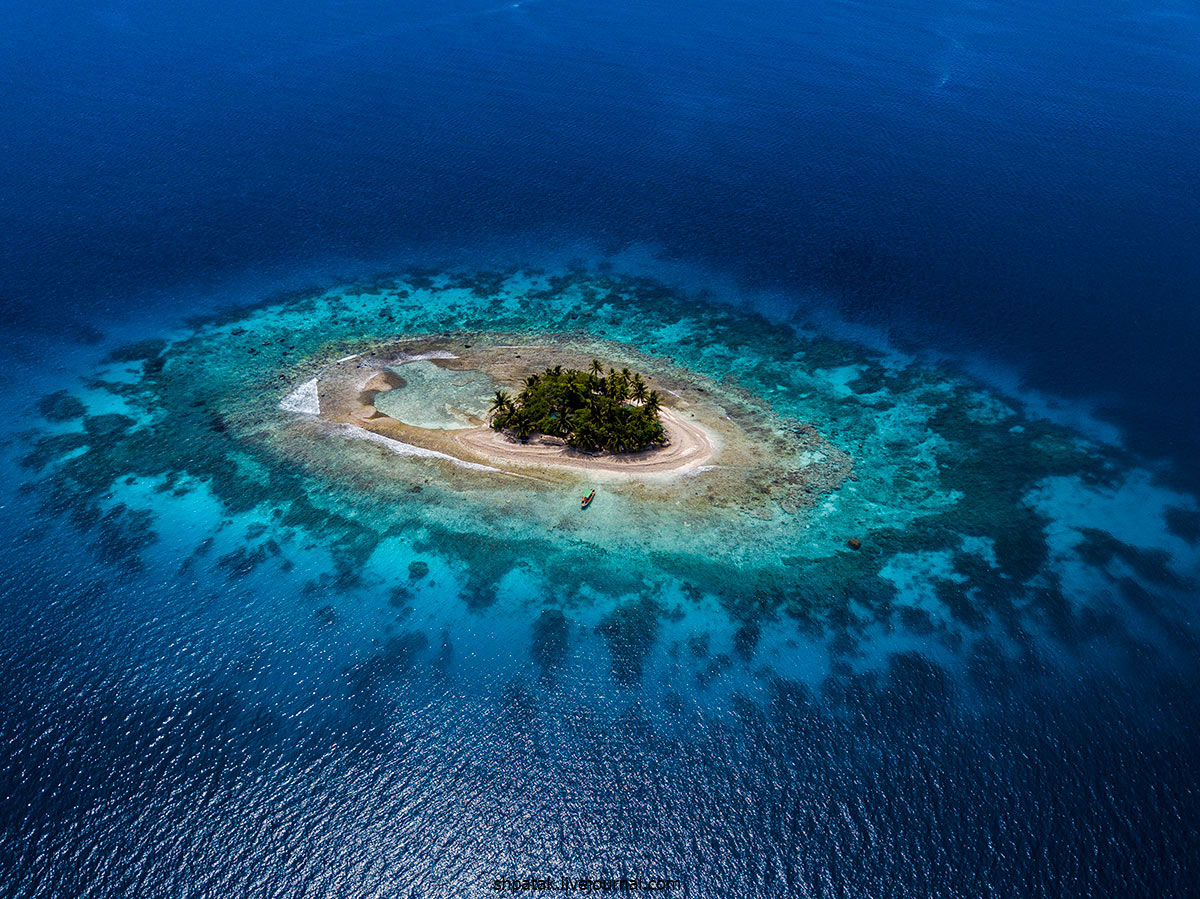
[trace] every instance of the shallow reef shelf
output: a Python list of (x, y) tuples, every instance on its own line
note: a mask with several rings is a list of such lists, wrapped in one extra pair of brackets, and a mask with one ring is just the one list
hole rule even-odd
[[(42, 425), (25, 436), (24, 467), (47, 507), (89, 528), (105, 557), (136, 567), (157, 551), (156, 565), (222, 567), (232, 579), (264, 574), (295, 579), (316, 620), (333, 625), (363, 596), (379, 598), (391, 633), (428, 600), (432, 581), (474, 613), (523, 617), (533, 635), (532, 663), (546, 668), (565, 664), (569, 623), (603, 639), (618, 682), (637, 683), (657, 641), (692, 633), (724, 633), (727, 656), (696, 643), (696, 670), (714, 679), (728, 665), (769, 672), (799, 667), (797, 646), (822, 645), (834, 665), (870, 665), (875, 646), (911, 641), (952, 655), (981, 639), (1015, 647), (1032, 630), (1069, 645), (1105, 628), (1115, 606), (1132, 610), (1166, 651), (1172, 651), (1169, 618), (1197, 583), (1200, 517), (1195, 498), (1165, 486), (1134, 458), (1043, 420), (960, 375), (799, 328), (782, 327), (635, 276), (518, 269), (483, 273), (409, 272), (333, 289), (298, 292), (192, 326), (188, 334), (121, 347), (103, 366), (39, 402)], [(361, 372), (370, 407), (382, 385), (369, 382), (386, 368), (444, 392), (422, 424), (430, 431), (479, 423), (480, 409), (457, 407), (453, 389), (480, 396), (550, 358), (575, 362), (593, 357), (648, 373), (675, 410), (710, 422), (722, 446), (710, 465), (658, 480), (609, 478), (585, 515), (577, 502), (589, 472), (518, 472), (399, 439), (387, 444), (375, 428), (323, 414), (331, 371)], [(188, 501), (212, 510), (208, 517), (172, 513)], [(232, 532), (239, 545), (209, 551)], [(397, 395), (396, 416), (416, 415)]]

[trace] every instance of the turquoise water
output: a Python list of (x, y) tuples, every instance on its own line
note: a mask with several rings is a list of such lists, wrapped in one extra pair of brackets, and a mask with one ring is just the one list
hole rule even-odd
[[(55, 0), (4, 7), (0, 381), (7, 404), (0, 438), (0, 896), (440, 898), (493, 895), (496, 877), (627, 876), (677, 879), (669, 895), (784, 897), (1154, 897), (1191, 895), (1200, 881), (1200, 646), (1196, 632), (1200, 383), (1200, 204), (1200, 12), (1195, 3), (688, 3), (458, 0), (283, 3)], [(511, 478), (422, 454), (311, 415), (323, 373), (353, 371), (343, 358), (431, 335), (464, 344), (554, 342), (655, 372), (753, 449), (679, 479)], [(458, 397), (402, 412), (430, 424), (458, 422)], [(597, 502), (581, 515), (577, 497), (595, 485)]]
[[(297, 613), (313, 617), (357, 669), (390, 663), (398, 645), (429, 663), (441, 632), (473, 647), (444, 664), (459, 676), (500, 667), (578, 676), (602, 663), (616, 688), (660, 695), (692, 680), (728, 696), (785, 677), (815, 684), (838, 668), (870, 669), (898, 650), (920, 649), (952, 663), (981, 639), (1017, 647), (1025, 632), (1074, 627), (1114, 596), (1183, 595), (1196, 575), (1200, 554), (1179, 524), (1197, 517), (1197, 503), (1116, 450), (1022, 412), (1018, 403), (946, 370), (699, 301), (641, 277), (515, 270), (503, 273), (398, 275), (274, 301), (113, 353), (108, 363), (43, 403), (50, 417), (25, 460), (36, 488), (100, 521), (116, 557), (168, 570), (294, 593)], [(720, 463), (651, 487), (607, 485), (586, 515), (578, 513), (575, 487), (462, 469), (445, 460), (398, 455), (288, 404), (289, 395), (328, 365), (393, 340), (443, 334), (467, 342), (490, 335), (529, 342), (587, 336), (627, 346), (712, 384), (713, 399), (780, 465), (735, 480)], [(420, 427), (461, 427), (483, 412), (497, 382), (483, 373), (449, 371), (426, 361), (397, 361), (394, 369), (412, 385), (380, 395), (381, 409)]]
[[(880, 833), (920, 848), (928, 826), (963, 852), (981, 829), (1007, 828), (1023, 846), (1019, 821), (1073, 811), (1071, 852), (1031, 859), (1034, 869), (1073, 864), (1080, 839), (1100, 852), (1121, 820), (1092, 800), (1090, 771), (1110, 768), (1087, 720), (1075, 731), (1081, 695), (1122, 733), (1156, 733), (1150, 724), (1112, 717), (1111, 697), (1144, 682), (1145, 698), (1121, 700), (1158, 720), (1161, 699), (1185, 688), (1155, 675), (1195, 655), (1184, 621), (1200, 570), (1200, 506), (1171, 477), (943, 366), (835, 336), (811, 323), (771, 321), (643, 276), (566, 268), (461, 274), (423, 270), (268, 298), (106, 351), (107, 358), (42, 375), (46, 391), (7, 448), (20, 473), (8, 510), (37, 522), (5, 562), (11, 581), (48, 598), (18, 615), (30, 672), (4, 739), (35, 773), (36, 733), (52, 733), (68, 759), (106, 745), (105, 764), (80, 768), (74, 796), (49, 827), (37, 805), (21, 819), (26, 872), (61, 854), (63, 825), (77, 854), (96, 830), (156, 841), (187, 834), (178, 862), (139, 873), (166, 890), (173, 870), (220, 891), (256, 865), (333, 890), (419, 883), (409, 895), (480, 893), (497, 877), (571, 874), (679, 877), (687, 894), (708, 895), (732, 873), (749, 885), (772, 881), (744, 839), (796, 847), (856, 880), (878, 877), (838, 849)], [(653, 483), (606, 481), (586, 514), (577, 505), (588, 476), (544, 481), (463, 467), (452, 460), (401, 454), (304, 409), (329, 365), (434, 335), (445, 343), (596, 344), (687, 377), (756, 447), (754, 465), (735, 466), (719, 455), (707, 469)], [(479, 376), (397, 358), (394, 371), (435, 394), (424, 423), (456, 425), (460, 398), (487, 394)], [(1188, 746), (1171, 736), (1122, 769), (1127, 791), (1154, 789), (1146, 778), (1181, 765)], [(66, 890), (98, 879), (125, 893), (133, 881), (75, 856), (47, 882)], [(920, 890), (938, 878), (939, 863), (917, 847), (910, 880)], [(349, 838), (363, 867), (348, 871), (322, 860)], [(1007, 817), (989, 818), (979, 795), (1012, 803)], [(1065, 734), (1077, 749), (1061, 759), (1044, 741)], [(1180, 821), (1182, 805), (1157, 806), (1152, 820)], [(269, 834), (304, 852), (276, 855)]]

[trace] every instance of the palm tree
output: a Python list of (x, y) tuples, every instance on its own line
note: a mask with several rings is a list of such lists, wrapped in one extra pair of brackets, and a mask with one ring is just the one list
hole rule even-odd
[(643, 404), (643, 408), (651, 415), (656, 415), (661, 406), (660, 396), (657, 390), (651, 390), (648, 394)]
[(569, 433), (569, 428), (566, 410), (562, 408), (555, 408), (550, 411), (547, 416), (550, 426), (548, 433), (561, 437), (566, 437)]
[(604, 369), (602, 364), (598, 359), (593, 359), (590, 368), (591, 372), (598, 377), (602, 376)]
[(631, 390), (632, 398), (640, 403), (644, 403), (648, 395), (648, 391), (644, 381), (640, 375), (635, 374), (633, 378), (632, 391)]
[(534, 428), (527, 415), (521, 414), (518, 416), (513, 429), (515, 434), (522, 442), (526, 442), (533, 433)]
[(511, 399), (508, 393), (503, 390), (496, 390), (493, 403), (489, 410), (492, 413), (505, 412), (511, 405)]
[(623, 376), (614, 369), (610, 369), (605, 392), (607, 396), (619, 402), (624, 400), (625, 393), (625, 382)]

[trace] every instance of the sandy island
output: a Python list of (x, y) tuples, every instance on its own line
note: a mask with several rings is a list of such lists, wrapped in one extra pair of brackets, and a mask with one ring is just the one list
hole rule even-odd
[(505, 384), (516, 384), (529, 374), (553, 365), (585, 367), (600, 349), (551, 346), (458, 344), (451, 353), (442, 339), (399, 344), (340, 359), (284, 397), (279, 406), (286, 411), (304, 413), (357, 430), (403, 455), (415, 455), (462, 463), (465, 467), (530, 474), (545, 468), (639, 476), (666, 476), (692, 473), (713, 464), (721, 445), (713, 424), (701, 424), (694, 405), (675, 386), (649, 379), (660, 388), (664, 399), (659, 415), (668, 439), (663, 445), (628, 454), (588, 453), (573, 449), (557, 438), (540, 435), (523, 442), (490, 427), (480, 411), (455, 410), (470, 424), (457, 428), (426, 428), (403, 422), (382, 413), (375, 405), (377, 397), (386, 391), (413, 389), (403, 377), (404, 365), (422, 360), (453, 371), (483, 371)]
[[(748, 409), (730, 388), (676, 367), (668, 360), (646, 356), (626, 345), (566, 336), (554, 344), (521, 344), (500, 335), (458, 335), (414, 340), (399, 340), (335, 360), (283, 398), (279, 408), (331, 425), (336, 432), (382, 445), (398, 455), (443, 460), (462, 469), (556, 482), (581, 478), (626, 481), (646, 485), (688, 482), (702, 502), (755, 502), (772, 497), (787, 512), (811, 505), (850, 476), (853, 461), (810, 426), (797, 423), (787, 426)], [(585, 370), (594, 358), (613, 368), (628, 367), (640, 372), (661, 397), (660, 418), (667, 436), (666, 444), (629, 454), (583, 452), (567, 446), (562, 439), (542, 435), (523, 442), (490, 427), (480, 391), (484, 382), (513, 391), (529, 375), (555, 365)], [(435, 420), (452, 414), (457, 426), (429, 427), (398, 420), (377, 408), (380, 396), (397, 390), (415, 393), (381, 405), (408, 409), (415, 422), (436, 409)], [(474, 385), (471, 408), (454, 408), (455, 386), (434, 396), (420, 392), (429, 378), (430, 365), (452, 384)], [(425, 363), (425, 371), (405, 368), (415, 362)]]

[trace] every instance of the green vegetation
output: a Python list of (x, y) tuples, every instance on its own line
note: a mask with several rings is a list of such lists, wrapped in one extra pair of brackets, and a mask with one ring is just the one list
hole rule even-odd
[(538, 433), (562, 438), (571, 447), (589, 451), (604, 450), (617, 453), (634, 452), (664, 442), (665, 434), (659, 418), (660, 398), (658, 392), (648, 389), (641, 375), (625, 370), (610, 369), (606, 377), (601, 362), (593, 360), (590, 372), (554, 366), (526, 379), (524, 387), (514, 399), (503, 391), (497, 391), (491, 411), (493, 429), (510, 431), (523, 441)]

